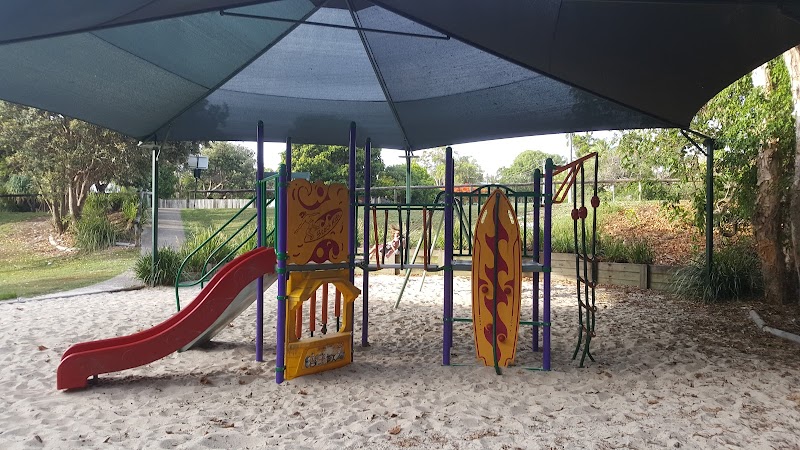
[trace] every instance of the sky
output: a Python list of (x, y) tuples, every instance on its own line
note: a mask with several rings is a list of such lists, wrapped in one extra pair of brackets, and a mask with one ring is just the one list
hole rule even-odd
[[(538, 150), (548, 153), (555, 153), (569, 159), (569, 148), (567, 135), (563, 134), (548, 135), (513, 138), (453, 145), (454, 153), (460, 156), (471, 156), (475, 158), (486, 175), (495, 175), (500, 167), (508, 166), (520, 152), (527, 150)], [(266, 168), (275, 169), (279, 165), (281, 152), (286, 148), (284, 143), (264, 143), (264, 163)], [(403, 163), (402, 152), (390, 149), (383, 149), (381, 156), (387, 166)], [(238, 142), (250, 149), (255, 153), (256, 147), (256, 142)], [(421, 150), (414, 153), (420, 156)]]

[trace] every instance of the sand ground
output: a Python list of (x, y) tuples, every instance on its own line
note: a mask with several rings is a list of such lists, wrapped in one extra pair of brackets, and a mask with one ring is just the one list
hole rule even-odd
[[(577, 336), (575, 287), (566, 280), (553, 283), (553, 371), (546, 373), (513, 368), (498, 377), (490, 367), (441, 367), (441, 277), (429, 277), (422, 292), (418, 292), (420, 278), (414, 276), (399, 309), (392, 308), (403, 277), (373, 274), (370, 278), (370, 348), (355, 348), (355, 363), (343, 369), (274, 384), (274, 302), (268, 304), (266, 362), (254, 363), (254, 307), (233, 322), (208, 349), (177, 353), (147, 366), (101, 377), (97, 385), (85, 390), (65, 393), (55, 390), (55, 373), (61, 354), (74, 343), (132, 333), (156, 324), (174, 313), (173, 291), (167, 288), (0, 304), (0, 448), (241, 448), (344, 449), (355, 448), (534, 449), (691, 448), (800, 449), (800, 366), (797, 346), (760, 334), (746, 318), (747, 310), (726, 313), (649, 291), (600, 287), (598, 291), (598, 325), (593, 350), (596, 361), (581, 369), (571, 358)], [(474, 364), (471, 325), (456, 324), (453, 362)], [(470, 279), (456, 277), (456, 316), (469, 316)], [(519, 365), (540, 365), (540, 355), (530, 352), (531, 329), (524, 330), (518, 354)], [(192, 298), (196, 291), (186, 290), (183, 299)], [(530, 300), (523, 303), (523, 311), (530, 311)]]

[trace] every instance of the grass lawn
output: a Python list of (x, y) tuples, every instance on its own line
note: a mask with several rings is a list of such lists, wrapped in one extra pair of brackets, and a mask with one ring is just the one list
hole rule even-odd
[[(182, 209), (181, 214), (184, 230), (188, 241), (197, 233), (209, 229), (217, 230), (237, 213), (240, 209), (226, 208), (218, 209)], [(231, 234), (256, 213), (255, 208), (251, 208), (243, 212), (230, 224), (225, 229)], [(268, 209), (268, 214), (273, 214), (272, 209)], [(251, 224), (255, 225), (255, 219)]]
[(109, 279), (132, 267), (139, 253), (138, 249), (124, 249), (116, 248), (90, 254), (61, 252), (51, 247), (47, 241), (48, 223), (48, 213), (16, 213), (0, 212), (0, 300), (40, 295), (87, 286)]
[(12, 212), (4, 211), (0, 210), (0, 226), (12, 223), (18, 222), (22, 222), (27, 221), (33, 219), (43, 219), (48, 217), (48, 213), (36, 212)]

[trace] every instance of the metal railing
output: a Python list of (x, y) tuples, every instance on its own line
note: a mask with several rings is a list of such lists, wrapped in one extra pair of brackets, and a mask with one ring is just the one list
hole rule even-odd
[[(196, 248), (185, 257), (180, 266), (176, 276), (175, 287), (176, 306), (178, 311), (181, 309), (179, 291), (181, 287), (203, 286), (223, 265), (227, 263), (249, 242), (256, 238), (253, 248), (257, 247), (257, 237), (258, 227), (246, 234), (239, 244), (222, 256), (223, 250), (257, 220), (258, 215), (257, 211), (250, 216), (230, 235), (223, 234), (227, 227), (239, 217), (257, 201), (253, 198)], [(185, 281), (181, 282), (184, 270), (194, 256), (211, 243), (215, 242), (219, 236), (228, 236), (211, 251), (202, 263), (200, 274), (196, 280)], [(263, 242), (267, 245), (274, 237), (277, 220), (277, 207), (273, 217), (273, 227), (268, 230), (266, 214), (262, 215), (264, 219), (261, 228), (264, 232)], [(277, 188), (277, 175), (262, 180), (257, 183), (256, 188), (262, 190), (262, 194), (266, 193), (268, 185), (272, 182)], [(261, 207), (263, 212), (275, 202), (274, 198), (267, 199), (264, 194)], [(208, 267), (217, 256), (217, 262), (209, 269)]]
[[(456, 230), (457, 236), (454, 236), (453, 256), (472, 256), (473, 239), (472, 232), (475, 228), (475, 222), (483, 205), (495, 189), (501, 189), (513, 204), (518, 214), (520, 222), (520, 228), (522, 240), (523, 257), (532, 257), (534, 250), (528, 245), (528, 241), (534, 228), (530, 221), (539, 219), (529, 215), (529, 205), (531, 213), (537, 202), (541, 201), (540, 196), (531, 191), (516, 191), (509, 186), (497, 184), (487, 184), (473, 189), (467, 192), (454, 192), (454, 217), (458, 222)], [(441, 197), (444, 193), (440, 193), (437, 198)]]

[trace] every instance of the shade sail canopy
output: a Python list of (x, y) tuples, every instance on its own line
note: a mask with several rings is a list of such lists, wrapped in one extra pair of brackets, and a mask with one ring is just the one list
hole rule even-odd
[(560, 132), (649, 127), (687, 127), (696, 111), (712, 96), (743, 74), (800, 42), (800, 9), (789, 2), (705, 1), (526, 0), (491, 2), (480, 0), (327, 0), (284, 0), (264, 2), (221, 0), (40, 1), (8, 0), (0, 4), (0, 98), (76, 117), (143, 139), (154, 135), (179, 140), (253, 140), (256, 120), (264, 120), (267, 139), (278, 141), (290, 137), (297, 143), (346, 144), (348, 123), (357, 122), (361, 138), (371, 137), (377, 146), (415, 149), (480, 140)]

